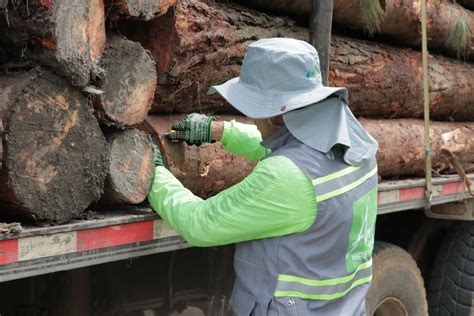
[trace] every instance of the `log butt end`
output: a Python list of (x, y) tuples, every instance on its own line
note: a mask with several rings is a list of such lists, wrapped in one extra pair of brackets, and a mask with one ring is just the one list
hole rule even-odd
[(150, 108), (154, 98), (157, 81), (157, 77), (155, 63), (148, 53), (139, 43), (119, 38), (115, 38), (110, 41), (104, 54), (102, 64), (106, 72), (106, 77), (101, 86), (103, 94), (95, 97), (94, 104), (95, 108), (103, 115), (105, 123), (109, 125), (128, 126), (140, 123), (144, 120)]
[(144, 133), (135, 129), (130, 129), (113, 133), (107, 137), (109, 142), (109, 171), (106, 180), (105, 193), (100, 202), (103, 204), (137, 204), (143, 202), (148, 194), (152, 183), (154, 172), (154, 155), (151, 139)]
[(86, 98), (65, 81), (47, 72), (30, 77), (28, 84), (8, 100), (9, 106), (3, 118), (6, 135), (3, 139), (4, 147), (2, 170), (2, 185), (9, 188), (1, 194), (4, 201), (22, 210), (22, 213), (29, 212), (36, 220), (49, 220), (55, 222), (64, 222), (79, 216), (91, 203), (99, 198), (102, 193), (106, 170), (106, 147), (105, 140), (97, 122), (87, 106)]
[(106, 37), (105, 28), (104, 3), (103, 0), (85, 1), (74, 2), (66, 1), (55, 1), (53, 7), (56, 24), (55, 28), (56, 50), (56, 56), (59, 62), (65, 65), (71, 74), (74, 84), (80, 86), (84, 86), (88, 84), (91, 77), (97, 70), (97, 65), (104, 49)]

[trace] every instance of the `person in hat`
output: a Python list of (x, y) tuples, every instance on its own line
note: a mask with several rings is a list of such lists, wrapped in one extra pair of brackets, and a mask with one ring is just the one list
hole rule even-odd
[(230, 304), (235, 315), (365, 315), (365, 299), (372, 276), (372, 255), (377, 204), (377, 169), (375, 157), (378, 144), (363, 128), (348, 108), (347, 89), (323, 86), (317, 53), (314, 47), (303, 41), (285, 38), (271, 38), (257, 41), (248, 46), (239, 77), (220, 85), (211, 87), (209, 93), (218, 93), (240, 112), (255, 120), (256, 126), (234, 122), (218, 122), (212, 117), (193, 113), (174, 125), (175, 137), (192, 144), (220, 141), (227, 150), (250, 159), (260, 160), (250, 175), (239, 183), (205, 200), (195, 196), (180, 183), (164, 166), (157, 150), (155, 177), (149, 197), (150, 204), (162, 218), (192, 245), (204, 247), (237, 243), (234, 262), (236, 278)]

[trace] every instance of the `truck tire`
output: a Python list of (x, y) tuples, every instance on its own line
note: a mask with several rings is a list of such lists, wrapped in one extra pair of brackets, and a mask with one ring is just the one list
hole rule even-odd
[(373, 258), (373, 280), (366, 299), (366, 307), (368, 315), (383, 316), (423, 316), (428, 315), (428, 308), (426, 298), (426, 294), (423, 279), (416, 263), (406, 251), (399, 247), (388, 243), (380, 242), (375, 243)]
[(430, 315), (450, 315), (463, 316), (474, 315), (474, 223), (468, 222), (464, 222), (453, 226), (451, 230), (447, 233), (437, 254), (432, 273), (429, 285), (429, 305)]

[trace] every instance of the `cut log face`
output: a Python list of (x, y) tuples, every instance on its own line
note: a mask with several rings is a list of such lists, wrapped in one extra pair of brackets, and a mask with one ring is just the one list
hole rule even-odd
[(9, 205), (1, 211), (15, 212), (19, 215), (26, 215), (37, 220), (47, 220), (57, 222), (64, 222), (80, 215), (90, 203), (98, 199), (102, 193), (106, 170), (106, 147), (105, 140), (97, 122), (89, 108), (85, 97), (67, 82), (48, 72), (33, 71), (19, 75), (13, 79), (7, 78), (0, 78), (0, 105), (4, 129), (3, 140), (3, 161), (0, 180), (0, 201)]
[[(234, 109), (221, 97), (207, 95), (208, 88), (212, 85), (222, 83), (238, 75), (247, 44), (261, 38), (283, 36), (307, 40), (309, 30), (295, 26), (290, 19), (270, 17), (255, 11), (231, 4), (218, 4), (211, 1), (190, 1), (182, 0), (167, 14), (147, 23), (125, 23), (122, 28), (149, 49), (156, 60), (159, 78), (156, 97), (152, 111), (160, 113), (183, 113), (195, 111), (209, 111), (219, 113), (234, 113)], [(422, 117), (422, 71), (420, 53), (416, 51), (341, 37), (333, 36), (329, 78), (330, 85), (349, 88), (350, 106), (356, 115), (385, 118), (403, 117), (414, 118)], [(431, 113), (435, 119), (474, 120), (474, 65), (433, 55), (429, 60)]]
[(109, 168), (105, 183), (104, 196), (101, 198), (100, 203), (109, 204), (136, 204), (141, 202), (146, 198), (151, 186), (154, 172), (154, 156), (152, 142), (148, 135), (135, 129), (126, 129), (128, 130), (114, 132), (106, 137), (109, 145)]
[(169, 7), (175, 4), (177, 0), (113, 0), (111, 4), (113, 6), (113, 10), (118, 19), (119, 17), (128, 18), (133, 18), (147, 21), (162, 15), (168, 11)]
[[(146, 120), (139, 128), (151, 134), (157, 142), (162, 152), (167, 167), (182, 183), (187, 188), (199, 197), (206, 198), (223, 190), (243, 180), (251, 171), (257, 162), (255, 161), (250, 161), (225, 151), (221, 143), (205, 144), (198, 146), (189, 146), (184, 143), (171, 143), (164, 138), (164, 134), (171, 128), (172, 124), (176, 122), (184, 116), (149, 116)], [(243, 117), (221, 116), (217, 119), (228, 120), (235, 119), (241, 122), (250, 123), (250, 120)]]
[(106, 71), (105, 77), (100, 86), (104, 93), (94, 96), (93, 104), (102, 123), (121, 127), (136, 124), (142, 122), (145, 118), (150, 108), (154, 98), (157, 82), (156, 69), (154, 61), (146, 50), (139, 43), (116, 37), (112, 37), (108, 42), (105, 52), (101, 61), (101, 65)]
[[(364, 1), (356, 0), (334, 0), (334, 6), (333, 17), (334, 23), (346, 28), (380, 34), (388, 37), (394, 41), (406, 46), (421, 47), (421, 39), (420, 0), (379, 0), (380, 13), (378, 17), (363, 6)], [(427, 13), (428, 21), (427, 30), (430, 50), (438, 50), (452, 56), (462, 55), (468, 57), (474, 58), (474, 12), (469, 11), (458, 5), (449, 1), (427, 1)], [(311, 0), (297, 0), (293, 1), (283, 0), (240, 0), (244, 5), (255, 6), (264, 10), (290, 14), (309, 16), (311, 12)], [(463, 32), (465, 37), (464, 44), (455, 40), (455, 33)], [(463, 22), (463, 26), (458, 24)], [(466, 27), (470, 29), (469, 33)]]
[[(377, 154), (378, 170), (380, 176), (385, 177), (423, 176), (425, 164), (424, 157), (424, 126), (422, 120), (407, 119), (391, 120), (380, 120), (360, 119), (360, 121), (365, 128), (379, 143), (379, 149)], [(433, 170), (437, 173), (455, 173), (454, 167), (450, 164), (448, 159), (442, 153), (443, 148), (453, 153), (463, 167), (466, 172), (470, 172), (474, 171), (474, 123), (440, 122), (431, 122), (430, 133), (432, 141), (432, 154)]]
[(56, 68), (58, 72), (63, 73), (71, 77), (75, 85), (84, 86), (88, 84), (92, 74), (97, 71), (97, 64), (104, 48), (105, 38), (104, 5), (102, 0), (86, 0), (72, 1), (66, 0), (44, 1), (38, 0), (26, 1), (22, 0), (17, 3), (11, 0), (8, 9), (0, 10), (0, 37), (2, 42), (8, 45), (13, 54), (21, 52), (17, 57), (24, 56)]

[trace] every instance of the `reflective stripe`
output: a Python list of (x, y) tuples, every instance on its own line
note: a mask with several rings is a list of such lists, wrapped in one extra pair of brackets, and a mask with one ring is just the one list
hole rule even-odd
[(347, 294), (352, 289), (358, 285), (369, 282), (372, 278), (372, 258), (370, 260), (359, 265), (357, 269), (350, 275), (337, 278), (322, 280), (314, 280), (288, 275), (279, 275), (276, 290), (274, 294), (277, 297), (283, 297), (288, 296), (319, 300), (329, 300), (339, 298)]
[(311, 182), (315, 183), (314, 188), (317, 195), (323, 195), (330, 192), (354, 182), (362, 177), (368, 173), (376, 167), (376, 160), (372, 158), (368, 163), (358, 166), (354, 166), (346, 168), (320, 178), (315, 179)]
[(322, 195), (317, 194), (316, 199), (318, 203), (334, 197), (345, 193), (355, 188), (360, 185), (368, 179), (373, 176), (377, 173), (377, 167), (375, 167), (368, 173), (363, 176), (357, 180), (349, 184), (329, 192), (321, 194)]
[(312, 184), (315, 186), (319, 184), (321, 184), (334, 179), (351, 173), (359, 169), (365, 165), (361, 165), (357, 166), (351, 166), (328, 175), (312, 180)]
[(321, 300), (332, 300), (340, 298), (344, 296), (354, 288), (358, 286), (371, 281), (372, 279), (372, 275), (365, 278), (357, 280), (347, 289), (343, 291), (332, 294), (309, 294), (296, 291), (275, 291), (275, 297), (296, 297), (304, 299)]
[(279, 281), (283, 281), (294, 282), (312, 286), (320, 286), (335, 285), (349, 282), (353, 280), (356, 276), (359, 271), (372, 267), (372, 258), (370, 260), (360, 264), (352, 274), (347, 276), (337, 278), (322, 280), (316, 280), (299, 277), (284, 274), (280, 274), (278, 278)]

